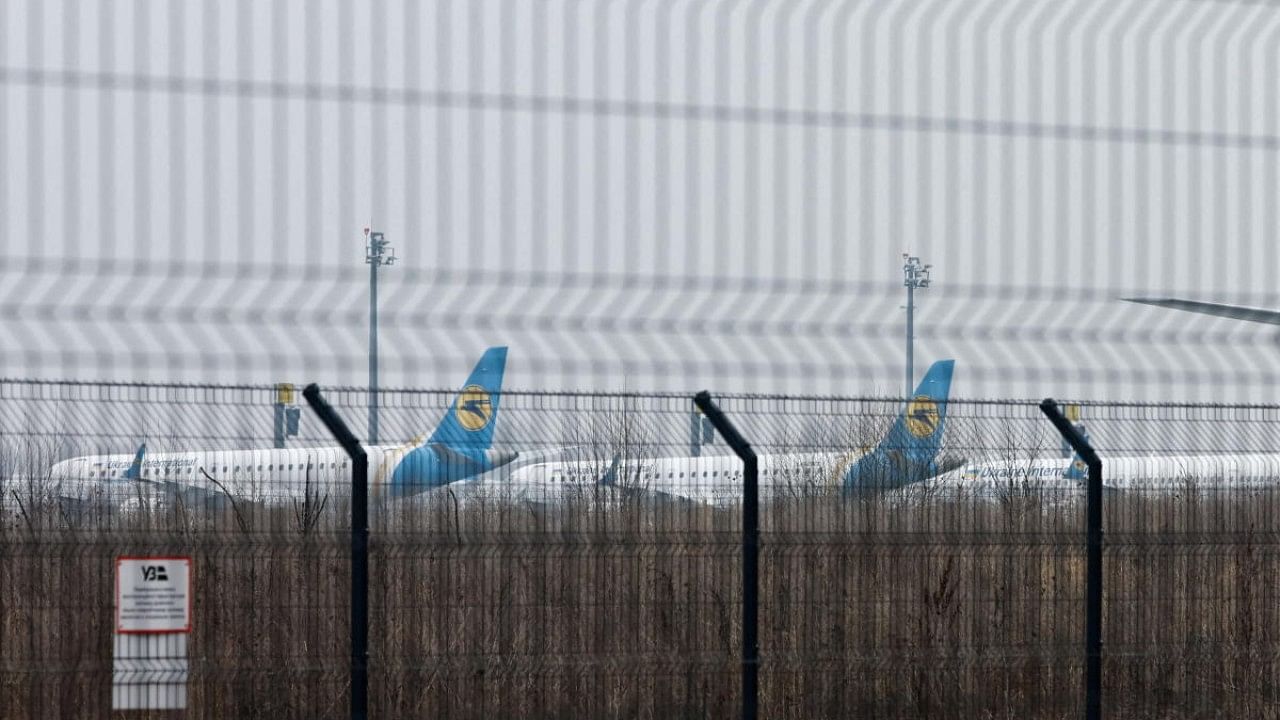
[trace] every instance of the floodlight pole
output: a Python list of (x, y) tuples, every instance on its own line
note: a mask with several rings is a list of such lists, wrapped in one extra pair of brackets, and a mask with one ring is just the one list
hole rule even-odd
[(383, 233), (365, 228), (366, 244), (366, 261), (370, 269), (369, 381), (368, 444), (373, 445), (378, 444), (378, 392), (377, 287), (378, 269), (380, 265), (393, 265), (396, 259), (394, 248), (391, 248)]
[(905, 382), (904, 397), (910, 399), (914, 386), (913, 355), (914, 329), (914, 291), (918, 288), (923, 289), (929, 287), (930, 283), (929, 273), (932, 265), (922, 265), (919, 257), (903, 253), (903, 260), (904, 284), (907, 289), (906, 352)]

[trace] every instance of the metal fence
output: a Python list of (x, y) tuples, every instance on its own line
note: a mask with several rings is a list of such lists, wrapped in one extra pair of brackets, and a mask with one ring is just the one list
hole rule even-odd
[[(742, 585), (741, 476), (721, 438), (708, 436), (687, 395), (502, 393), (494, 447), (520, 455), (498, 470), (404, 497), (390, 495), (385, 478), (370, 478), (369, 615), (369, 710), (373, 717), (469, 717), (736, 716), (741, 708)], [(942, 444), (930, 474), (895, 487), (844, 487), (850, 462), (883, 443), (903, 404), (894, 398), (724, 396), (714, 399), (760, 454), (759, 703), (761, 717), (1079, 717), (1084, 713), (1085, 492), (1058, 435), (1033, 401), (947, 402)], [(112, 685), (113, 560), (126, 554), (190, 555), (196, 571), (187, 717), (343, 717), (350, 701), (350, 577), (349, 474), (334, 455), (301, 449), (335, 445), (309, 410), (288, 446), (316, 468), (309, 491), (240, 497), (158, 464), (144, 480), (98, 479), (74, 488), (111, 485), (119, 494), (77, 502), (52, 467), (65, 459), (110, 453), (129, 457), (144, 440), (147, 454), (271, 447), (274, 388), (2, 382), (0, 397), (0, 717), (106, 717)], [(1272, 453), (1280, 406), (1082, 405), (1082, 422), (1104, 460), (1103, 705), (1108, 717), (1268, 717), (1277, 714), (1280, 456)], [(450, 409), (455, 393), (405, 390), (381, 394), (383, 439), (412, 446)], [(359, 424), (368, 396), (362, 388), (324, 392), (349, 423)], [(532, 483), (528, 472), (538, 466), (561, 474)]]

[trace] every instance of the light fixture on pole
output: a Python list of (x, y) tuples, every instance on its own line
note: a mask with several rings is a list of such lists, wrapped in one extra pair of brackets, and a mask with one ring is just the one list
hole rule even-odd
[(392, 265), (396, 260), (395, 252), (382, 232), (372, 232), (367, 226), (364, 230), (366, 238), (366, 262), (370, 267), (370, 322), (369, 345), (369, 393), (368, 444), (373, 445), (378, 443), (378, 392), (377, 291), (378, 268), (382, 265)]
[(914, 256), (904, 253), (903, 258), (904, 285), (907, 289), (906, 357), (905, 382), (904, 397), (910, 399), (914, 386), (913, 357), (914, 325), (914, 292), (917, 288), (921, 289), (928, 288), (930, 284), (929, 273), (932, 265), (922, 265), (919, 257)]

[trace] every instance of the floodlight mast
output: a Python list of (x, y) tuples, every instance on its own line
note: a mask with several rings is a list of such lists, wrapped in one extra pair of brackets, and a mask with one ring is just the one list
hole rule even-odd
[(373, 231), (367, 227), (363, 229), (366, 239), (366, 262), (370, 268), (370, 322), (369, 345), (369, 392), (368, 443), (375, 446), (378, 442), (378, 354), (377, 315), (378, 311), (377, 290), (378, 268), (382, 265), (392, 265), (397, 259), (394, 249), (390, 245), (383, 232)]
[(913, 354), (914, 332), (914, 290), (923, 289), (930, 287), (930, 274), (931, 265), (922, 264), (919, 257), (904, 253), (903, 258), (904, 285), (907, 289), (906, 352), (905, 382), (904, 397), (910, 399), (914, 386)]

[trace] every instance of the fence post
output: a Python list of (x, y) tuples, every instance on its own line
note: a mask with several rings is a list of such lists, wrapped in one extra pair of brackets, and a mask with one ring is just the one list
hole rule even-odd
[(354, 720), (367, 719), (368, 675), (368, 520), (367, 497), (368, 464), (366, 451), (345, 423), (323, 398), (317, 385), (313, 383), (304, 388), (304, 397), (352, 460), (351, 493), (351, 551), (352, 557), (351, 576), (351, 678), (350, 717)]
[(758, 475), (757, 456), (752, 448), (712, 400), (708, 391), (701, 391), (694, 398), (694, 402), (744, 463), (743, 514), (743, 568), (742, 572), (743, 618), (742, 682), (742, 720), (756, 720), (758, 709), (758, 678), (759, 658), (758, 635), (758, 565), (759, 543), (758, 510)]
[(1047, 398), (1039, 405), (1042, 411), (1088, 465), (1086, 522), (1087, 526), (1086, 609), (1086, 669), (1085, 688), (1086, 720), (1101, 720), (1101, 662), (1102, 648), (1101, 637), (1102, 615), (1102, 462), (1086, 438), (1061, 412), (1053, 399)]

